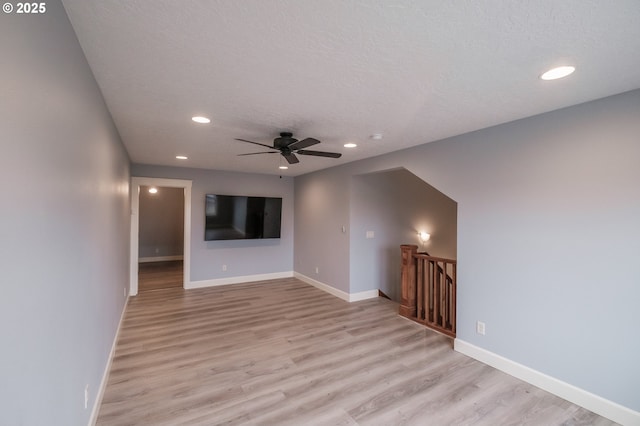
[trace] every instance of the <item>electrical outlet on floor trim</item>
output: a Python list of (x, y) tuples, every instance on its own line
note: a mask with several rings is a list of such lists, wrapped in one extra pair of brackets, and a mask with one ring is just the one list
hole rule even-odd
[(476, 332), (481, 335), (485, 335), (485, 323), (480, 321), (477, 321), (476, 326)]
[(222, 271), (227, 271), (227, 266), (228, 265), (224, 264), (222, 266)]

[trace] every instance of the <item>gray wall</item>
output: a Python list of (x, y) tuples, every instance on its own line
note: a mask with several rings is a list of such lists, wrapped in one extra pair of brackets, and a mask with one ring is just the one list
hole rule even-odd
[(148, 192), (149, 187), (142, 186), (140, 191), (139, 200), (139, 258), (182, 255), (184, 243), (183, 235), (184, 231), (184, 190), (180, 188), (159, 187), (157, 193), (153, 194)]
[[(320, 280), (346, 292), (349, 287), (349, 241), (337, 229), (349, 216), (350, 188), (346, 184), (353, 175), (404, 167), (458, 202), (458, 259), (459, 265), (458, 338), (635, 410), (640, 410), (640, 310), (637, 305), (640, 298), (640, 165), (640, 90), (604, 99), (354, 163), (296, 178), (295, 266), (300, 273), (311, 274), (315, 259), (330, 258), (332, 272)], [(475, 321), (486, 321), (486, 336), (475, 334)], [(314, 204), (314, 193), (322, 198)], [(312, 205), (317, 205), (321, 212), (314, 211)]]
[[(140, 165), (132, 165), (132, 175), (139, 177), (148, 177), (192, 180), (191, 231), (191, 263), (190, 267), (191, 281), (198, 281), (252, 275), (293, 271), (293, 179), (284, 177), (280, 180), (279, 176), (205, 170), (201, 169)], [(282, 230), (280, 239), (216, 241), (204, 241), (205, 207), (205, 194), (237, 195), (279, 197), (283, 198), (282, 215)], [(227, 271), (222, 271), (222, 265), (227, 265)]]
[[(125, 301), (124, 288), (128, 285), (129, 227), (129, 161), (71, 26), (59, 1), (47, 1), (47, 13), (42, 15), (0, 14), (0, 49), (3, 58), (0, 70), (0, 138), (2, 142), (0, 161), (0, 181), (3, 205), (0, 227), (0, 257), (2, 264), (2, 295), (0, 299), (0, 334), (2, 341), (0, 369), (0, 425), (87, 425)], [(90, 392), (89, 408), (84, 410), (84, 390), (87, 383)]]
[[(295, 254), (294, 259), (295, 271), (350, 294), (349, 237), (350, 230), (349, 197), (349, 188), (352, 175), (343, 167), (335, 167), (311, 174), (295, 177), (295, 222), (294, 226), (295, 242)], [(341, 232), (344, 226), (345, 232)]]
[[(396, 170), (362, 175), (353, 177), (351, 190), (350, 275), (350, 292), (355, 293), (368, 290), (379, 289), (394, 300), (400, 301), (400, 244), (417, 244), (420, 251), (426, 251), (433, 256), (456, 259), (457, 206), (455, 202), (405, 169)], [(420, 231), (425, 231), (431, 234), (430, 240), (423, 244), (416, 235)], [(366, 238), (367, 231), (374, 231), (374, 238), (370, 239)]]

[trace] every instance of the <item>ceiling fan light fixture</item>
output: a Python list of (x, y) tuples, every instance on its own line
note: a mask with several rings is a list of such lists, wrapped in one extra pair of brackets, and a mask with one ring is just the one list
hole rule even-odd
[(571, 74), (575, 71), (575, 67), (571, 66), (561, 66), (549, 70), (543, 73), (540, 77), (540, 79), (545, 80), (553, 80), (562, 78), (567, 76)]
[(194, 116), (193, 118), (192, 116), (192, 121), (202, 124), (206, 124), (210, 123), (211, 120), (209, 118), (202, 116)]

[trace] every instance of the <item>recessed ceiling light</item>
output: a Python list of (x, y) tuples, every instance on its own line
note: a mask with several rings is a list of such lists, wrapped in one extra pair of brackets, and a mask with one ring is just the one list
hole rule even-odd
[(543, 80), (553, 80), (565, 77), (571, 74), (575, 71), (575, 67), (571, 66), (561, 66), (548, 70), (539, 77)]
[(149, 193), (154, 194), (156, 194), (158, 191), (158, 189), (154, 187), (152, 187), (148, 189)]
[(174, 158), (181, 160), (187, 160), (188, 158), (187, 156), (179, 155), (178, 155)]
[(206, 124), (210, 123), (210, 119), (206, 117), (200, 116), (195, 116), (191, 118), (193, 119), (192, 120), (197, 123)]
[(378, 133), (376, 134), (372, 134), (370, 137), (370, 139), (377, 140), (381, 140), (383, 136), (383, 135)]
[(357, 144), (353, 143), (348, 143), (344, 144), (344, 147), (347, 148), (353, 148), (357, 147)]
[(278, 167), (280, 168), (279, 169), (283, 170), (287, 170), (288, 168), (288, 166), (282, 165)]

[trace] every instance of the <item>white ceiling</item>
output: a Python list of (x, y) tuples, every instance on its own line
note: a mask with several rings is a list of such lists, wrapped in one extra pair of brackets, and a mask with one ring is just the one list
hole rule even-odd
[[(133, 163), (142, 163), (288, 175), (292, 176), (428, 142), (622, 92), (640, 88), (640, 0), (511, 0), (454, 1), (442, 0), (347, 1), (343, 0), (195, 0), (191, 1), (157, 0), (62, 0)], [(260, 147), (233, 140), (241, 138), (268, 144), (283, 130), (291, 130), (297, 138), (315, 137), (323, 143), (308, 149), (343, 152), (341, 160), (300, 156), (301, 162), (282, 173), (277, 168), (279, 155), (236, 156), (242, 153), (261, 151)], [(544, 70), (561, 64), (573, 64), (578, 70), (566, 79), (546, 82), (537, 78)], [(197, 125), (189, 119), (195, 114), (211, 117), (211, 125)], [(345, 142), (357, 142), (355, 150), (342, 147)], [(375, 132), (385, 136), (379, 141), (368, 138)], [(190, 157), (186, 162), (174, 159), (179, 153)]]

